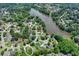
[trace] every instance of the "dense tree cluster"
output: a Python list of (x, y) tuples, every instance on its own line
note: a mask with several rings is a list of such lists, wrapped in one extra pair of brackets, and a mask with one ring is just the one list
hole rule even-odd
[[(9, 10), (0, 10), (4, 12), (0, 15), (1, 16), (0, 25), (0, 55), (4, 55), (8, 54), (6, 55), (21, 56), (39, 56), (41, 55), (45, 56), (52, 55), (50, 56), (54, 55), (52, 56), (61, 55), (68, 55), (68, 56), (70, 55), (79, 56), (79, 37), (76, 35), (79, 35), (79, 30), (78, 17), (78, 13), (74, 13), (77, 8), (76, 9), (74, 5), (74, 8), (68, 7), (64, 5), (66, 7), (63, 7), (62, 3), (61, 5), (57, 4), (55, 5), (51, 4), (14, 4), (17, 5)], [(46, 27), (43, 21), (38, 17), (34, 17), (29, 15), (29, 11), (32, 6), (33, 8), (37, 9), (43, 13), (46, 13), (44, 14), (49, 15), (49, 13), (51, 8), (46, 8), (49, 7), (54, 6), (58, 11), (52, 13), (51, 15), (53, 19), (59, 27), (63, 30), (68, 31), (66, 32), (71, 32), (73, 36), (72, 35), (72, 40), (70, 37), (69, 39), (67, 38), (62, 37), (62, 36), (55, 33), (51, 34), (48, 34), (46, 30)], [(25, 6), (26, 6), (28, 5), (28, 7), (25, 8)], [(60, 7), (57, 6), (59, 5)], [(3, 4), (2, 6), (4, 6)], [(64, 13), (64, 17), (63, 15)], [(16, 7), (18, 8), (15, 8)], [(72, 9), (74, 10), (71, 10)]]
[[(66, 31), (72, 34), (73, 36), (76, 36), (79, 35), (79, 4), (42, 4), (42, 5), (41, 4), (34, 4), (34, 8), (38, 10), (41, 12), (42, 11), (42, 13), (43, 13), (50, 16), (50, 13), (51, 13), (51, 16), (54, 22), (54, 20), (59, 27), (62, 30)], [(36, 7), (36, 8), (35, 7)], [(43, 10), (43, 11), (42, 10)]]

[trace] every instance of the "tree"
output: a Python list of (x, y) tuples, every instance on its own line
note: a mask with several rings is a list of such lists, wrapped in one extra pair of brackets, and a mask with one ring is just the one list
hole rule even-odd
[(63, 40), (65, 39), (61, 36), (59, 35), (54, 35), (54, 38), (59, 42)]
[(63, 41), (59, 42), (58, 46), (60, 50), (60, 52), (64, 53), (65, 54), (71, 53), (73, 55), (79, 55), (79, 49), (77, 45), (76, 47), (76, 45), (73, 41), (65, 39)]
[(21, 36), (24, 38), (29, 38), (29, 30), (28, 26), (24, 27), (23, 27), (21, 32)]
[(34, 56), (38, 56), (41, 55), (41, 50), (39, 48), (33, 47), (35, 48), (33, 54)]
[(54, 53), (59, 53), (60, 51), (58, 46), (55, 46), (54, 49)]

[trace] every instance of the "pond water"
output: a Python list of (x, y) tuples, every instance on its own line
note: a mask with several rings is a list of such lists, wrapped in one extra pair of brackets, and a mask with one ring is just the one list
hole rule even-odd
[(31, 8), (30, 13), (31, 16), (38, 16), (41, 20), (42, 18), (42, 20), (45, 24), (47, 32), (50, 33), (56, 33), (67, 38), (71, 37), (70, 33), (68, 33), (59, 29), (59, 28), (52, 19), (51, 17), (44, 14), (35, 9)]

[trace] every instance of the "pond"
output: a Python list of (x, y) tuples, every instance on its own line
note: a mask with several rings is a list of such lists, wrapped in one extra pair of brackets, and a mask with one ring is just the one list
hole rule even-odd
[(67, 38), (71, 37), (70, 33), (60, 30), (59, 28), (52, 19), (51, 17), (44, 14), (35, 9), (31, 8), (30, 13), (31, 16), (38, 16), (41, 20), (42, 18), (42, 20), (45, 24), (47, 32), (50, 33), (55, 33)]

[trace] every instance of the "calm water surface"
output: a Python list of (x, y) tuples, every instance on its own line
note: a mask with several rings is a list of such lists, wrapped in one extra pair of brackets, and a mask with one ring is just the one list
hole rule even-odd
[(32, 8), (31, 7), (30, 14), (32, 16), (37, 16), (41, 19), (43, 19), (41, 20), (45, 23), (47, 32), (50, 33), (56, 33), (63, 36), (67, 38), (71, 37), (72, 36), (68, 33), (59, 29), (57, 25), (56, 25), (54, 21), (52, 21), (52, 18), (46, 15), (45, 15), (37, 10), (36, 10)]

